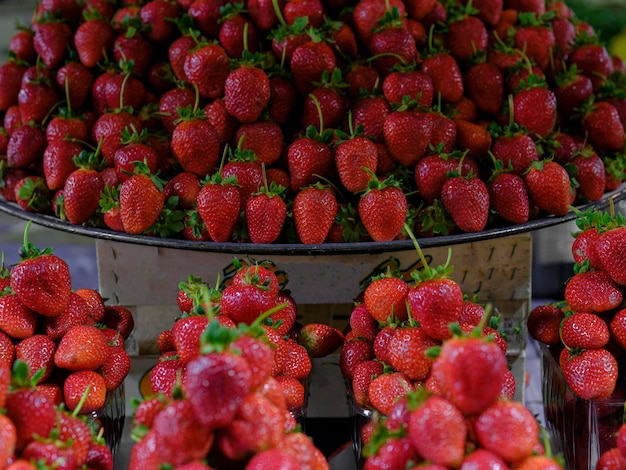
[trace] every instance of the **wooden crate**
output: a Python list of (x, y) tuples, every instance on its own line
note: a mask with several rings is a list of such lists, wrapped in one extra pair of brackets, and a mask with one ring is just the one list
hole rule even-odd
[[(235, 271), (232, 254), (172, 249), (100, 240), (96, 242), (100, 293), (112, 303), (127, 306), (135, 316), (136, 327), (129, 345), (130, 351), (137, 356), (157, 355), (156, 337), (164, 329), (169, 328), (180, 313), (176, 307), (178, 283), (187, 279), (190, 274), (201, 278), (210, 284), (214, 284), (219, 276), (223, 282), (231, 278)], [(452, 245), (453, 279), (459, 283), (465, 294), (478, 294), (478, 300), (483, 303), (490, 302), (502, 317), (501, 330), (506, 336), (509, 347), (508, 357), (518, 384), (518, 399), (523, 400), (525, 370), (526, 320), (531, 304), (531, 276), (532, 236), (528, 233), (474, 242)], [(249, 255), (256, 261), (270, 260), (276, 267), (282, 281), (291, 292), (298, 306), (299, 321), (328, 323), (341, 328), (347, 323), (354, 299), (361, 289), (362, 283), (391, 264), (401, 270), (408, 279), (412, 270), (421, 265), (417, 253), (412, 250), (371, 254), (303, 256), (273, 255), (269, 256)], [(427, 261), (431, 267), (445, 263), (449, 247), (424, 248)], [(322, 382), (326, 381), (324, 367), (317, 367), (317, 374)], [(316, 388), (315, 378), (311, 388)]]

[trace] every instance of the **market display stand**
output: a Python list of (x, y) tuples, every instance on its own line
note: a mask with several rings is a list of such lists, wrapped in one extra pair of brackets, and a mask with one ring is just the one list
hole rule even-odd
[[(298, 305), (299, 319), (302, 323), (319, 322), (343, 328), (348, 321), (351, 308), (363, 282), (392, 265), (408, 277), (413, 269), (421, 265), (415, 249), (375, 253), (323, 255), (282, 255), (255, 253), (254, 246), (249, 246), (249, 254), (240, 254), (194, 251), (132, 244), (107, 240), (96, 240), (99, 281), (99, 290), (102, 296), (131, 310), (135, 319), (135, 329), (127, 344), (136, 363), (144, 367), (134, 367), (126, 387), (127, 403), (133, 398), (141, 396), (141, 382), (157, 359), (156, 338), (163, 329), (169, 328), (180, 313), (176, 305), (178, 283), (193, 274), (214, 286), (218, 277), (225, 283), (234, 272), (233, 259), (237, 257), (272, 262)], [(516, 399), (523, 401), (524, 395), (526, 329), (525, 320), (530, 308), (531, 288), (532, 237), (529, 232), (468, 243), (422, 249), (430, 266), (444, 264), (451, 249), (452, 277), (467, 295), (477, 294), (479, 302), (490, 303), (501, 316), (501, 329), (509, 343), (507, 356), (517, 383)], [(351, 425), (352, 411), (345, 392), (345, 385), (338, 366), (338, 355), (314, 361), (310, 382), (307, 412), (308, 432), (315, 435), (326, 434), (325, 439), (330, 440), (329, 434)], [(326, 423), (334, 424), (328, 431), (318, 433)], [(326, 442), (317, 445), (322, 448), (333, 444)], [(127, 416), (132, 416), (132, 410), (127, 407)], [(350, 436), (349, 428), (345, 435)]]

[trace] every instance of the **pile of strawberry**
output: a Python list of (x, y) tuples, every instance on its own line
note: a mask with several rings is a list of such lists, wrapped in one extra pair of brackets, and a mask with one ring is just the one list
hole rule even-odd
[(431, 368), (431, 386), (419, 386), (416, 391), (407, 392), (393, 404), (386, 416), (376, 417), (369, 427), (370, 432), (365, 441), (363, 470), (374, 470), (422, 467), (436, 469), (514, 468), (527, 470), (544, 469), (556, 470), (563, 468), (541, 441), (540, 429), (535, 417), (522, 403), (502, 397), (502, 390), (507, 380), (507, 363), (504, 353), (493, 339), (484, 337), (479, 327), (472, 333), (463, 333), (443, 341)]
[[(609, 398), (618, 404), (623, 398), (625, 390), (622, 371), (626, 346), (626, 310), (623, 303), (626, 292), (626, 221), (621, 214), (590, 209), (583, 213), (579, 213), (576, 222), (579, 229), (572, 244), (573, 274), (567, 281), (563, 292), (563, 299), (556, 302), (535, 307), (531, 312), (527, 321), (528, 331), (531, 337), (547, 346), (559, 366), (563, 379), (575, 397), (600, 403)], [(606, 428), (599, 445), (603, 451), (615, 444), (615, 432), (621, 423), (623, 406), (606, 406), (598, 416), (601, 428)], [(586, 455), (582, 455), (587, 446), (586, 423), (582, 434), (576, 433), (582, 443), (575, 455), (576, 461), (580, 458), (586, 463)], [(554, 411), (546, 407), (547, 420), (554, 420)]]
[[(459, 284), (452, 277), (452, 267), (448, 264), (432, 268), (428, 266), (422, 252), (418, 250), (422, 259), (423, 266), (412, 271), (409, 279), (390, 269), (384, 274), (374, 277), (363, 291), (350, 315), (349, 328), (340, 352), (340, 368), (349, 385), (349, 391), (357, 407), (375, 411), (384, 415), (390, 414), (396, 401), (407, 393), (420, 388), (437, 391), (437, 384), (432, 374), (433, 359), (431, 351), (453, 336), (451, 325), (462, 331), (469, 332), (478, 328), (485, 337), (489, 336), (505, 355), (507, 348), (507, 343), (497, 329), (497, 317), (486, 314), (482, 305), (464, 295)], [(517, 386), (513, 375), (508, 369), (500, 393), (512, 400)], [(476, 368), (476, 385), (479, 386), (482, 369)]]
[(572, 203), (598, 201), (607, 190), (617, 189), (624, 178), (625, 68), (622, 61), (610, 55), (589, 25), (576, 17), (564, 2), (539, 0), (422, 1), (382, 0), (250, 0), (240, 3), (224, 0), (154, 0), (143, 2), (47, 0), (38, 4), (31, 24), (18, 30), (9, 42), (10, 57), (0, 68), (0, 112), (4, 121), (0, 139), (2, 197), (28, 211), (51, 213), (66, 221), (136, 234), (219, 242), (288, 243), (383, 241), (404, 237), (404, 221), (420, 236), (481, 231), (488, 227), (524, 223), (533, 218), (567, 213)]
[[(100, 414), (109, 396), (118, 390), (130, 370), (130, 359), (123, 346), (133, 327), (133, 317), (123, 306), (107, 306), (97, 291), (84, 288), (72, 290), (70, 271), (66, 262), (52, 253), (51, 249), (40, 250), (28, 241), (29, 224), (24, 232), (24, 243), (20, 250), (21, 260), (11, 268), (3, 266), (0, 271), (0, 326), (1, 409), (6, 403), (6, 421), (13, 421), (13, 438), (0, 438), (0, 467), (17, 458), (33, 461), (41, 460), (51, 465), (59, 459), (69, 462), (63, 468), (77, 468), (87, 463), (93, 449), (95, 459), (105, 458), (105, 445), (94, 439), (98, 432), (113, 449), (122, 435), (109, 435), (107, 419), (114, 419)], [(7, 424), (1, 429), (8, 432), (11, 426)], [(108, 458), (110, 467), (112, 458), (109, 451)], [(90, 419), (91, 427), (82, 418)]]
[[(211, 288), (200, 279), (192, 276), (180, 285), (178, 303), (183, 315), (168, 329), (159, 334), (158, 345), (162, 353), (157, 364), (149, 373), (154, 396), (144, 399), (136, 409), (133, 434), (137, 442), (132, 451), (130, 469), (157, 469), (166, 463), (174, 467), (196, 464), (193, 468), (210, 468), (200, 463), (206, 461), (214, 468), (243, 468), (250, 470), (273, 468), (293, 468), (328, 469), (328, 462), (309, 437), (297, 429), (298, 420), (305, 412), (306, 389), (304, 384), (311, 370), (311, 360), (306, 349), (295, 340), (296, 306), (289, 294), (280, 288), (277, 277), (271, 269), (260, 264), (240, 265), (229, 285), (222, 289)], [(326, 341), (309, 341), (313, 334), (303, 334), (307, 344), (316, 344), (316, 353), (321, 354), (323, 345), (335, 349), (344, 337), (336, 329), (331, 345), (330, 326), (316, 325), (315, 332), (325, 335)]]

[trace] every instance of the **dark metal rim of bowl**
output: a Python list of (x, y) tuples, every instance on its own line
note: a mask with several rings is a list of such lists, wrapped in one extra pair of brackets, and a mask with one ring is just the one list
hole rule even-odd
[[(153, 237), (144, 235), (132, 235), (105, 229), (75, 225), (52, 216), (25, 211), (16, 204), (0, 200), (0, 211), (15, 217), (32, 222), (41, 226), (66, 232), (72, 234), (111, 241), (166, 248), (248, 255), (253, 254), (296, 255), (308, 256), (315, 255), (338, 255), (367, 253), (371, 254), (409, 250), (414, 247), (411, 239), (380, 242), (331, 243), (309, 245), (305, 244), (261, 244), (226, 242), (222, 243)], [(548, 216), (532, 220), (527, 223), (493, 228), (474, 233), (461, 233), (452, 235), (418, 238), (420, 247), (439, 247), (485, 240), (524, 233), (564, 223), (575, 219), (577, 215), (573, 210), (562, 216)], [(626, 197), (626, 183), (616, 190), (608, 193), (599, 201), (577, 207), (581, 212), (593, 206), (599, 210), (603, 210)]]

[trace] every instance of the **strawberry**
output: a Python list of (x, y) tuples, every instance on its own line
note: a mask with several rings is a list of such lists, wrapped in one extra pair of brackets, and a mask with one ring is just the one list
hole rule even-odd
[(614, 356), (607, 350), (603, 348), (586, 350), (579, 353), (564, 353), (560, 361), (561, 369), (566, 382), (576, 396), (581, 398), (590, 400), (601, 399), (611, 396), (615, 388), (617, 377), (617, 362)]
[[(449, 401), (441, 397), (433, 396), (428, 398), (416, 409), (412, 412), (409, 419), (408, 430), (410, 442), (421, 456), (433, 463), (449, 467), (458, 467), (463, 460), (467, 435), (467, 428), (462, 412)], [(438, 438), (434, 439), (435, 434)]]
[(324, 242), (334, 222), (338, 209), (337, 201), (334, 193), (329, 186), (325, 186), (318, 183), (309, 187), (302, 188), (297, 194), (293, 202), (292, 210), (295, 225), (300, 241), (305, 244), (319, 244)]
[(362, 44), (367, 47), (370, 42), (373, 35), (373, 31), (377, 25), (379, 20), (384, 17), (386, 13), (390, 13), (394, 8), (397, 9), (398, 17), (401, 18), (406, 15), (406, 8), (404, 2), (393, 0), (388, 3), (380, 0), (369, 0), (361, 2), (356, 6), (353, 14), (355, 26), (355, 31)]
[(335, 54), (329, 45), (325, 42), (316, 42), (312, 40), (298, 46), (294, 51), (290, 63), (290, 69), (297, 89), (301, 96), (307, 96), (314, 88), (313, 83), (321, 81), (324, 72), (330, 75), (337, 65)]
[(59, 468), (66, 470), (68, 470), (77, 466), (75, 454), (69, 448), (65, 448), (58, 443), (46, 441), (33, 441), (26, 446), (22, 452), (22, 456), (26, 461), (30, 460), (34, 461), (41, 462), (45, 465), (51, 465), (60, 463)]
[(126, 107), (138, 110), (146, 103), (146, 89), (144, 83), (138, 78), (131, 73), (129, 69), (131, 64), (127, 62), (122, 62), (121, 68), (121, 72), (112, 74), (105, 83), (104, 91), (106, 103), (109, 109), (123, 108)]
[(295, 87), (291, 81), (283, 77), (273, 74), (270, 78), (270, 99), (268, 105), (268, 114), (271, 120), (279, 124), (283, 125), (287, 123), (292, 115), (297, 94)]
[(54, 362), (56, 366), (72, 371), (85, 370), (96, 370), (103, 364), (108, 355), (108, 348), (106, 339), (101, 330), (93, 326), (87, 325), (80, 325), (72, 328), (63, 336), (54, 355)]
[(286, 217), (286, 204), (281, 195), (285, 188), (273, 184), (268, 187), (266, 186), (261, 187), (258, 193), (254, 193), (246, 202), (245, 210), (247, 227), (249, 236), (252, 243), (272, 243), (278, 239), (282, 230)]
[(84, 11), (85, 21), (78, 26), (74, 33), (74, 45), (81, 63), (88, 68), (93, 68), (107, 57), (113, 57), (113, 46), (115, 38), (115, 33), (113, 28), (110, 23), (94, 12), (88, 13)]
[(385, 144), (389, 152), (395, 161), (408, 168), (412, 168), (426, 152), (433, 130), (432, 120), (429, 114), (415, 110), (398, 108), (400, 109), (392, 112), (385, 118), (383, 131)]
[(130, 27), (123, 33), (118, 34), (113, 43), (113, 54), (116, 64), (124, 60), (128, 62), (132, 62), (132, 73), (140, 76), (144, 76), (153, 62), (154, 52), (153, 43), (148, 40), (145, 35), (135, 28)]
[(529, 335), (534, 339), (548, 345), (555, 345), (560, 343), (560, 326), (561, 322), (564, 318), (564, 313), (557, 305), (538, 305), (532, 309), (527, 320), (527, 327)]
[(127, 180), (122, 183), (120, 191), (120, 215), (124, 229), (128, 234), (139, 234), (145, 232), (157, 219), (164, 205), (164, 197), (162, 189), (162, 184), (155, 176), (150, 174), (144, 164), (138, 164), (135, 169), (136, 173)]
[(17, 439), (15, 426), (11, 420), (3, 414), (0, 418), (0, 442), (3, 442), (0, 445), (0, 464), (6, 467), (9, 461), (13, 456), (15, 449)]
[(439, 388), (442, 396), (450, 401), (465, 415), (477, 415), (481, 413), (501, 396), (507, 370), (507, 362), (503, 352), (494, 341), (477, 336), (465, 336), (455, 337), (444, 341), (439, 354), (433, 363), (431, 373)]
[(17, 344), (15, 348), (15, 359), (25, 362), (28, 366), (29, 374), (28, 378), (32, 380), (34, 374), (43, 369), (43, 373), (41, 373), (40, 381), (44, 381), (48, 379), (53, 372), (55, 367), (54, 360), (54, 355), (58, 345), (46, 335), (38, 334), (34, 335), (24, 339)]
[(412, 380), (415, 381), (425, 380), (429, 373), (432, 365), (432, 360), (427, 356), (426, 351), (430, 348), (438, 345), (438, 342), (429, 337), (419, 326), (409, 326), (400, 328), (391, 338), (387, 346), (386, 354), (390, 363), (394, 369), (402, 373)]
[(185, 75), (190, 84), (197, 86), (200, 97), (208, 99), (215, 99), (221, 97), (224, 92), (224, 87), (229, 71), (229, 60), (226, 51), (218, 44), (211, 44), (206, 42), (202, 42), (186, 55), (184, 63), (184, 69)]
[(519, 23), (514, 36), (514, 46), (518, 49), (524, 51), (525, 55), (537, 65), (542, 70), (547, 70), (556, 41), (553, 31), (549, 24), (543, 21), (534, 14), (519, 14), (518, 19)]
[(236, 225), (239, 218), (241, 207), (241, 195), (237, 187), (236, 178), (229, 177), (223, 178), (218, 172), (203, 182), (202, 186), (197, 196), (196, 201), (199, 213), (212, 239), (217, 242), (225, 242), (231, 240)]
[[(65, 380), (63, 384), (63, 393), (65, 404), (70, 411), (75, 411), (82, 402), (79, 413), (86, 414), (101, 409), (104, 405), (106, 398), (106, 384), (103, 377), (95, 371), (89, 370), (79, 370), (70, 374)], [(85, 395), (84, 403), (82, 400)]]
[[(349, 334), (356, 338), (361, 338), (373, 343), (378, 333), (378, 320), (374, 317), (365, 303), (358, 303), (352, 310), (350, 314), (349, 327)], [(390, 308), (380, 310), (385, 314), (386, 312), (385, 320), (389, 317)], [(394, 290), (387, 291), (383, 288), (383, 295), (388, 295)], [(399, 291), (402, 295), (402, 290), (400, 287)], [(392, 286), (397, 285), (393, 281)], [(372, 307), (373, 309), (376, 303), (375, 301)], [(383, 286), (384, 287), (385, 282), (382, 282)], [(399, 298), (403, 298), (401, 294)], [(376, 291), (376, 288), (371, 289)]]
[(333, 156), (331, 150), (328, 145), (329, 139), (327, 132), (320, 134), (313, 128), (309, 128), (306, 135), (295, 139), (289, 146), (287, 150), (287, 161), (289, 169), (291, 190), (297, 191), (316, 182), (320, 176), (324, 177), (328, 175), (332, 167), (333, 161)]
[(530, 136), (526, 133), (513, 131), (505, 131), (505, 133), (496, 137), (491, 150), (496, 160), (502, 162), (503, 169), (511, 168), (513, 172), (520, 175), (526, 172), (529, 168), (531, 164), (539, 159), (539, 154), (536, 145)]
[(337, 127), (345, 117), (345, 114), (349, 107), (349, 102), (341, 90), (342, 84), (340, 71), (337, 67), (332, 75), (323, 72), (319, 85), (315, 88), (305, 97), (302, 112), (302, 125), (304, 129), (313, 126), (321, 133), (321, 125), (328, 127)]
[(581, 312), (603, 312), (611, 310), (617, 307), (621, 304), (623, 296), (621, 290), (606, 271), (587, 271), (581, 270), (568, 280), (564, 293), (564, 298), (573, 310)]
[(221, 147), (228, 145), (235, 147), (235, 134), (238, 129), (239, 124), (236, 119), (227, 112), (225, 106), (223, 99), (217, 99), (206, 104), (203, 109), (205, 115), (209, 123), (213, 125), (218, 134), (218, 138)]
[(564, 115), (571, 115), (577, 109), (591, 98), (593, 91), (593, 85), (591, 79), (579, 71), (577, 67), (573, 66), (562, 71), (556, 72), (554, 79), (556, 85), (554, 89), (555, 96), (557, 100), (557, 109)]
[(147, 166), (151, 173), (156, 173), (159, 168), (159, 156), (154, 148), (149, 145), (148, 140), (148, 134), (146, 128), (139, 132), (131, 125), (131, 129), (127, 128), (122, 130), (120, 142), (121, 146), (115, 150), (113, 163), (116, 171), (119, 182), (123, 182), (133, 175), (135, 162), (142, 162)]
[(303, 326), (299, 333), (298, 340), (301, 345), (305, 348), (310, 357), (315, 358), (324, 357), (330, 354), (342, 345), (344, 336), (339, 330), (331, 326), (318, 323), (310, 323)]
[(10, 107), (18, 104), (18, 96), (21, 86), (22, 78), (27, 68), (26, 65), (19, 63), (15, 60), (8, 60), (0, 66), (0, 110), (7, 111)]
[(449, 278), (452, 269), (446, 265), (434, 269), (425, 264), (422, 269), (413, 271), (411, 275), (416, 281), (415, 285), (410, 288), (407, 295), (408, 307), (413, 318), (419, 322), (424, 332), (433, 339), (442, 340), (450, 338), (452, 334), (448, 325), (459, 320), (463, 307), (463, 294), (458, 283)]
[(286, 470), (297, 470), (301, 468), (301, 466), (297, 459), (282, 449), (275, 448), (273, 449), (264, 450), (253, 455), (253, 456), (248, 462), (246, 466), (248, 470), (262, 470), (268, 468), (280, 468)]
[(34, 32), (29, 28), (17, 28), (9, 40), (7, 48), (8, 47), (9, 56), (27, 63), (34, 63), (37, 55), (33, 44)]
[(243, 5), (231, 4), (227, 3), (220, 10), (222, 14), (219, 21), (220, 25), (220, 29), (218, 35), (218, 39), (220, 43), (225, 49), (229, 56), (234, 59), (241, 59), (245, 50), (251, 53), (257, 52), (258, 44), (258, 32), (254, 23), (250, 21), (243, 9)]
[(520, 224), (526, 223), (530, 216), (530, 205), (527, 188), (523, 178), (519, 175), (513, 173), (503, 172), (494, 174), (488, 185), (490, 208), (505, 220), (513, 223)]
[(293, 340), (286, 340), (286, 361), (281, 372), (281, 375), (295, 378), (299, 380), (303, 380), (310, 374), (312, 366), (311, 358), (309, 356), (305, 347)]
[(62, 108), (58, 114), (51, 118), (46, 127), (45, 131), (48, 144), (54, 143), (56, 141), (64, 141), (69, 144), (79, 145), (76, 141), (72, 142), (71, 139), (75, 139), (78, 141), (88, 141), (88, 131), (87, 122), (82, 118), (77, 115), (66, 108)]
[(464, 79), (458, 63), (450, 54), (441, 52), (425, 57), (422, 62), (421, 67), (421, 71), (429, 75), (432, 81), (435, 96), (440, 96), (441, 100), (450, 103), (454, 103), (459, 102), (464, 93)]
[[(33, 441), (35, 436), (48, 436), (55, 424), (56, 414), (54, 408), (54, 404), (50, 398), (33, 388), (25, 387), (11, 391), (7, 394), (5, 407), (6, 409), (6, 416), (14, 423), (17, 437), (16, 446), (16, 451), (21, 452), (29, 443)], [(22, 374), (14, 369), (13, 374)], [(26, 370), (22, 372), (26, 375)]]
[(157, 363), (150, 371), (149, 377), (151, 389), (153, 393), (162, 395), (168, 398), (172, 397), (176, 386), (181, 385), (184, 381), (184, 374), (186, 367), (184, 363), (176, 356), (175, 352), (161, 354)]
[(547, 161), (541, 160), (532, 163), (524, 177), (527, 187), (529, 195), (534, 202), (538, 205), (540, 209), (550, 214), (559, 215), (564, 215), (569, 211), (569, 207), (571, 203), (571, 185), (569, 177), (566, 170), (560, 165), (554, 161)]
[[(0, 332), (0, 368), (6, 366), (10, 366), (13, 364), (15, 357), (15, 347), (11, 338), (5, 332)], [(0, 404), (3, 404), (4, 398), (5, 384), (7, 381), (7, 386), (10, 373), (2, 368), (2, 373), (0, 373)]]
[(580, 39), (576, 41), (571, 52), (567, 58), (567, 66), (575, 65), (581, 72), (592, 80), (595, 92), (606, 77), (610, 76), (614, 69), (614, 64), (606, 47), (597, 43), (597, 36), (588, 34), (586, 38), (582, 34)]
[[(397, 468), (402, 468), (419, 459), (419, 455), (407, 436), (400, 437), (390, 436), (378, 445), (366, 448), (367, 455), (367, 459), (363, 468), (368, 469)], [(375, 438), (376, 434), (372, 437)]]
[(388, 241), (393, 239), (401, 232), (407, 213), (407, 202), (406, 197), (400, 188), (398, 183), (391, 175), (381, 182), (371, 171), (371, 178), (366, 190), (362, 194), (359, 200), (358, 207), (359, 216), (369, 235), (375, 241)]
[(358, 405), (365, 408), (371, 408), (371, 402), (369, 398), (369, 385), (374, 378), (384, 372), (384, 367), (381, 360), (367, 360), (356, 365), (351, 383), (351, 389), (354, 401)]
[(14, 195), (13, 199), (21, 209), (31, 212), (45, 212), (51, 207), (50, 196), (50, 191), (45, 182), (44, 177), (26, 175), (17, 181), (13, 187)]
[(195, 207), (198, 194), (200, 190), (200, 178), (196, 175), (192, 173), (183, 171), (172, 177), (164, 186), (164, 194), (166, 201), (171, 197), (178, 197), (178, 202), (177, 207), (184, 209), (192, 209)]
[(474, 424), (477, 440), (481, 447), (498, 455), (508, 463), (516, 462), (532, 454), (539, 441), (539, 427), (533, 415), (522, 403), (514, 401), (497, 401), (479, 415)]
[(176, 124), (171, 137), (171, 146), (173, 155), (184, 170), (195, 174), (199, 177), (203, 177), (216, 167), (219, 156), (219, 145), (217, 132), (214, 126), (207, 121), (202, 110), (194, 110), (190, 107), (179, 111), (181, 115), (180, 121)]
[(343, 376), (348, 380), (352, 380), (356, 366), (362, 362), (374, 359), (374, 354), (372, 345), (370, 341), (360, 338), (356, 338), (351, 340), (345, 340), (340, 352), (340, 360), (339, 365)]
[(27, 240), (30, 224), (28, 224), (24, 233), (23, 251), (21, 255), (21, 261), (13, 268), (11, 276), (11, 287), (22, 303), (30, 309), (45, 316), (55, 316), (60, 314), (68, 305), (71, 293), (71, 280), (69, 268), (65, 261), (51, 253), (51, 249), (39, 250)]
[(467, 96), (474, 102), (479, 110), (494, 116), (500, 115), (504, 97), (504, 77), (502, 71), (493, 62), (478, 62), (468, 68), (463, 77), (464, 88)]
[(563, 343), (567, 348), (594, 349), (605, 347), (608, 343), (610, 334), (608, 325), (604, 320), (594, 313), (580, 312), (566, 316), (561, 325), (561, 339)]
[(249, 62), (242, 62), (242, 65), (229, 73), (225, 81), (224, 88), (224, 102), (227, 112), (242, 123), (251, 123), (257, 120), (262, 112), (266, 107), (270, 98), (270, 82), (268, 77), (264, 70), (254, 66)]
[(375, 66), (383, 75), (387, 75), (393, 70), (394, 66), (406, 65), (410, 65), (416, 62), (418, 57), (418, 53), (415, 40), (403, 21), (397, 8), (391, 6), (391, 10), (386, 13), (377, 24), (367, 45), (369, 51), (374, 60), (373, 62)]
[[(201, 424), (210, 428), (215, 428), (227, 425), (232, 421), (239, 407), (243, 402), (249, 390), (250, 376), (250, 370), (245, 360), (240, 357), (228, 352), (219, 353), (214, 352), (204, 355), (198, 356), (188, 363), (187, 370), (186, 394)], [(212, 384), (209, 388), (208, 384)]]
[(407, 376), (400, 372), (389, 372), (376, 376), (370, 383), (368, 390), (368, 394), (373, 407), (379, 412), (385, 415), (389, 414), (394, 403), (400, 398), (404, 396), (408, 393), (414, 390), (414, 386), (412, 382)]
[(128, 339), (134, 327), (134, 320), (131, 311), (126, 307), (119, 305), (105, 305), (105, 311), (101, 321), (105, 326), (114, 330), (118, 331), (124, 340)]
[(44, 18), (39, 18), (34, 25), (33, 47), (41, 59), (44, 65), (50, 69), (55, 69), (61, 64), (65, 57), (73, 38), (72, 29), (68, 23), (57, 19), (53, 20), (47, 20)]
[(386, 117), (390, 112), (390, 108), (386, 99), (383, 96), (373, 95), (354, 100), (351, 111), (355, 126), (363, 126), (363, 135), (369, 138), (375, 142), (381, 142), (383, 138), (384, 121)]
[(340, 141), (334, 149), (334, 155), (335, 165), (339, 174), (340, 179), (344, 187), (351, 192), (358, 192), (366, 189), (370, 180), (370, 175), (366, 172), (364, 168), (369, 169), (372, 173), (376, 172), (378, 160), (378, 151), (376, 145), (369, 139), (363, 136), (354, 134), (350, 136), (346, 135), (344, 140)]
[(388, 273), (372, 280), (365, 289), (364, 296), (364, 304), (366, 308), (366, 312), (377, 321), (390, 323), (401, 322), (405, 321), (408, 317), (406, 307), (406, 298), (409, 288), (405, 280), (395, 276), (392, 272)]
[(8, 165), (14, 168), (26, 168), (30, 165), (42, 159), (47, 146), (45, 132), (40, 126), (27, 124), (18, 128), (11, 135), (9, 139), (6, 151), (6, 157)]
[(448, 23), (448, 32), (445, 39), (447, 47), (452, 55), (460, 64), (464, 64), (475, 54), (487, 50), (488, 40), (488, 33), (485, 25), (478, 17), (462, 14)]
[(624, 468), (626, 465), (626, 459), (622, 455), (619, 449), (615, 448), (612, 448), (601, 453), (596, 464), (596, 468), (611, 469), (615, 469)]
[(619, 226), (605, 231), (601, 233), (596, 244), (596, 249), (599, 262), (602, 269), (606, 271), (615, 282), (620, 285), (626, 284), (626, 268), (618, 255), (622, 241), (626, 236), (626, 227)]
[(409, 100), (408, 104), (412, 105), (413, 100), (421, 107), (428, 108), (432, 105), (435, 94), (435, 90), (432, 78), (423, 70), (407, 70), (393, 71), (386, 75), (382, 83), (382, 88), (383, 94), (389, 104), (399, 106), (399, 109), (404, 109), (403, 104), (407, 104), (407, 95)]
[(581, 119), (581, 125), (590, 142), (597, 151), (621, 151), (624, 146), (624, 129), (616, 109), (613, 105), (605, 101), (597, 101), (583, 107), (583, 116)]
[(139, 13), (143, 26), (147, 27), (146, 36), (155, 43), (160, 44), (168, 43), (176, 37), (177, 28), (174, 20), (180, 16), (180, 9), (177, 3), (164, 0), (155, 0), (142, 5)]
[(548, 135), (553, 129), (556, 121), (557, 109), (557, 102), (554, 94), (542, 80), (535, 82), (532, 75), (528, 80), (525, 88), (514, 94), (512, 109), (514, 120), (517, 124), (527, 129), (531, 134), (535, 134), (541, 137)]
[(329, 467), (328, 462), (321, 450), (315, 446), (311, 437), (301, 432), (291, 432), (284, 435), (277, 448), (284, 450), (296, 458), (302, 467), (323, 470), (328, 470)]
[(162, 123), (168, 132), (172, 132), (176, 125), (176, 121), (181, 117), (179, 111), (189, 107), (193, 107), (195, 100), (195, 95), (194, 90), (188, 87), (180, 86), (165, 91), (159, 98), (159, 111)]
[(55, 341), (59, 341), (72, 327), (80, 325), (93, 324), (93, 320), (89, 314), (89, 307), (85, 300), (74, 292), (71, 292), (67, 306), (58, 316), (43, 318), (43, 327), (45, 334)]
[(65, 213), (69, 222), (75, 224), (81, 224), (93, 216), (100, 207), (100, 194), (104, 189), (104, 182), (98, 170), (97, 154), (95, 154), (84, 151), (75, 156), (74, 163), (78, 168), (68, 175), (63, 186), (64, 194), (64, 203)]
[[(272, 2), (268, 0), (249, 0), (246, 5), (247, 14), (255, 25), (259, 32), (266, 33), (273, 29), (278, 24), (278, 18)], [(282, 9), (283, 3), (278, 1), (279, 9)]]
[(257, 158), (256, 162), (259, 164), (271, 165), (279, 160), (283, 151), (284, 137), (282, 128), (276, 122), (259, 120), (253, 123), (245, 124), (240, 125), (236, 132), (235, 137), (238, 147), (244, 151), (248, 150), (255, 154)]
[(457, 176), (449, 177), (443, 184), (441, 191), (441, 200), (445, 209), (449, 213), (457, 227), (461, 230), (467, 232), (477, 232), (483, 230), (486, 226), (489, 213), (489, 195), (487, 186), (483, 181), (477, 177), (470, 175), (466, 176), (461, 176), (456, 173)]
[(135, 129), (140, 134), (143, 128), (140, 118), (132, 113), (127, 109), (117, 109), (106, 112), (98, 117), (91, 130), (91, 136), (93, 141), (98, 143), (102, 157), (104, 158), (109, 166), (114, 166), (115, 154), (116, 150), (123, 146), (122, 141), (122, 132), (126, 129)]

